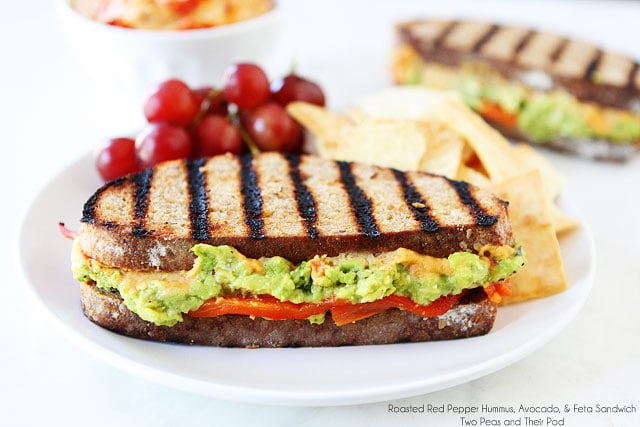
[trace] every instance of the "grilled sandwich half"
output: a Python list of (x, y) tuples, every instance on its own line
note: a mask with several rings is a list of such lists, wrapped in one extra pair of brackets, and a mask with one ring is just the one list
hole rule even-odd
[(403, 22), (397, 25), (398, 44), (393, 58), (393, 74), (396, 82), (402, 84), (423, 84), (434, 88), (458, 91), (469, 105), (508, 137), (524, 140), (595, 159), (621, 161), (631, 158), (640, 148), (640, 69), (637, 61), (626, 56), (608, 51), (589, 43), (534, 29), (503, 25), (488, 22), (433, 19)]
[(523, 250), (514, 243), (505, 202), (489, 193), (465, 183), (426, 173), (406, 172), (355, 163), (328, 160), (313, 156), (264, 153), (244, 156), (223, 155), (207, 159), (174, 161), (104, 184), (86, 203), (72, 253), (72, 270), (81, 284), (81, 298), (84, 314), (95, 323), (122, 334), (146, 339), (206, 345), (256, 347), (361, 345), (458, 338), (488, 333), (493, 324), (500, 295), (508, 292), (508, 280), (525, 262)]

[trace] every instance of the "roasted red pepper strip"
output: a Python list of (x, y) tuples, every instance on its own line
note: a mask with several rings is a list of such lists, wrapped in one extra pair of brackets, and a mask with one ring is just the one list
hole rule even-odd
[(483, 100), (482, 105), (479, 110), (480, 115), (488, 120), (503, 126), (507, 128), (515, 128), (517, 124), (517, 115), (506, 111), (498, 104), (487, 100)]
[(391, 308), (397, 308), (415, 313), (424, 317), (432, 317), (444, 314), (454, 305), (459, 301), (461, 294), (455, 295), (442, 296), (428, 305), (419, 305), (407, 297), (396, 295), (392, 295), (373, 302), (353, 304), (346, 306), (335, 307), (331, 311), (332, 317), (336, 325), (340, 326), (357, 321), (382, 312)]
[(502, 297), (506, 296), (510, 296), (512, 292), (512, 286), (511, 281), (512, 280), (508, 279), (501, 282), (492, 283), (484, 288), (484, 289), (490, 300), (496, 303), (500, 303), (502, 301)]
[[(189, 316), (196, 317), (214, 317), (229, 314), (236, 314), (257, 317), (264, 317), (274, 320), (297, 319), (306, 319), (311, 316), (324, 313), (340, 303), (335, 301), (318, 303), (301, 303), (283, 302), (271, 296), (265, 295), (251, 297), (223, 297), (213, 298), (204, 302), (204, 304), (196, 310), (189, 313)], [(346, 304), (349, 302), (344, 302), (341, 304)]]
[(453, 295), (441, 297), (429, 305), (420, 305), (403, 296), (392, 295), (373, 302), (355, 304), (344, 300), (322, 302), (318, 304), (312, 303), (302, 303), (282, 302), (271, 296), (262, 295), (253, 297), (222, 297), (209, 299), (199, 308), (188, 314), (193, 317), (213, 317), (230, 314), (235, 314), (268, 318), (274, 320), (299, 319), (306, 319), (311, 316), (324, 313), (330, 311), (335, 323), (339, 326), (366, 318), (391, 308), (398, 308), (418, 314), (424, 317), (432, 317), (446, 313), (450, 308), (458, 302), (460, 295)]
[(70, 229), (66, 227), (64, 223), (61, 222), (57, 225), (59, 225), (59, 229), (62, 235), (66, 238), (72, 240), (76, 238), (78, 234), (78, 232)]

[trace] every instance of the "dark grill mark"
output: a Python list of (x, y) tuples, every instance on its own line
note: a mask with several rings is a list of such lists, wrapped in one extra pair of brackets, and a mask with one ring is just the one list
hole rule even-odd
[(289, 164), (289, 175), (294, 185), (294, 189), (297, 203), (297, 208), (300, 216), (304, 219), (306, 231), (308, 236), (314, 239), (318, 237), (318, 232), (315, 226), (317, 219), (317, 207), (313, 195), (305, 185), (301, 176), (299, 166), (301, 158), (295, 155), (286, 154), (285, 157)]
[(249, 237), (253, 239), (260, 239), (264, 238), (264, 224), (262, 216), (262, 198), (260, 190), (257, 184), (257, 176), (252, 165), (253, 157), (250, 153), (240, 156), (241, 170), (240, 174), (241, 182), (241, 192), (243, 196), (243, 205), (245, 222), (249, 228)]
[(147, 214), (149, 201), (149, 193), (153, 172), (153, 167), (132, 175), (132, 181), (135, 185), (134, 194), (135, 198), (134, 207), (134, 217), (137, 221), (133, 228), (132, 235), (139, 237), (147, 237), (150, 233), (145, 227), (145, 219)]
[(119, 226), (117, 225), (119, 224), (109, 221), (103, 222), (105, 223), (100, 224), (101, 226), (108, 230), (117, 230)]
[(135, 237), (147, 237), (151, 235), (151, 232), (144, 227), (143, 225), (138, 223), (134, 225), (132, 231), (132, 235)]
[(627, 88), (632, 89), (634, 89), (636, 85), (635, 84), (635, 77), (637, 72), (640, 72), (640, 66), (638, 62), (633, 62), (633, 64), (630, 71), (628, 79)]
[(103, 186), (94, 193), (85, 203), (83, 207), (81, 222), (96, 224), (95, 212), (97, 203), (100, 198), (102, 193), (108, 189), (112, 187), (117, 187), (121, 185), (125, 182), (126, 178), (122, 177), (115, 180), (111, 181)]
[(499, 29), (500, 28), (498, 25), (492, 24), (494, 25), (491, 25), (487, 32), (479, 39), (473, 47), (471, 51), (472, 52), (479, 52), (482, 48), (482, 46), (488, 42)]
[(185, 165), (187, 169), (189, 195), (190, 197), (189, 208), (191, 224), (191, 230), (192, 238), (196, 240), (205, 240), (209, 238), (208, 200), (204, 175), (200, 168), (205, 164), (206, 159), (202, 158), (197, 160), (186, 160)]
[(453, 21), (446, 24), (442, 30), (433, 38), (428, 40), (423, 38), (418, 35), (414, 35), (413, 29), (410, 25), (401, 27), (400, 32), (410, 43), (414, 48), (423, 54), (428, 56), (428, 53), (442, 44), (449, 34), (455, 27), (459, 23)]
[(552, 53), (550, 57), (551, 62), (554, 63), (561, 57), (565, 49), (568, 45), (570, 40), (566, 39), (561, 39), (555, 49)]
[(534, 36), (536, 33), (535, 31), (529, 30), (516, 46), (512, 54), (512, 60), (516, 60), (517, 57), (520, 52), (526, 47), (529, 42)]
[(596, 54), (596, 55), (587, 68), (583, 77), (585, 79), (591, 81), (593, 80), (601, 59), (603, 52), (599, 49)]
[(407, 205), (411, 210), (416, 220), (420, 222), (422, 231), (431, 232), (435, 232), (439, 230), (440, 226), (436, 220), (431, 216), (429, 207), (421, 195), (416, 189), (414, 185), (410, 182), (407, 176), (404, 172), (394, 169), (393, 172), (402, 189), (405, 201)]
[(433, 47), (436, 47), (442, 44), (453, 30), (454, 30), (455, 27), (459, 25), (459, 22), (455, 21), (451, 21), (453, 22), (448, 23), (444, 28), (433, 40)]
[(461, 202), (467, 206), (474, 218), (476, 224), (482, 226), (489, 226), (494, 225), (497, 221), (499, 217), (487, 214), (475, 199), (469, 190), (469, 184), (465, 182), (452, 180), (447, 180), (456, 191)]
[(349, 197), (352, 211), (355, 215), (361, 231), (366, 237), (375, 238), (382, 235), (378, 228), (373, 214), (370, 200), (362, 190), (355, 184), (355, 177), (351, 169), (351, 162), (337, 161), (340, 170), (341, 180), (346, 191)]

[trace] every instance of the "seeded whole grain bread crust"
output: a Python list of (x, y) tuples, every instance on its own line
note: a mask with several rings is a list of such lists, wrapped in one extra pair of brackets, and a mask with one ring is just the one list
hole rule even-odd
[(616, 162), (626, 162), (635, 156), (640, 150), (640, 143), (633, 144), (629, 143), (617, 143), (602, 139), (576, 138), (564, 137), (545, 142), (540, 142), (533, 139), (516, 129), (509, 128), (488, 119), (485, 119), (488, 123), (507, 138), (516, 141), (523, 141), (560, 152), (568, 153), (589, 159)]
[(425, 318), (411, 312), (393, 309), (347, 325), (336, 326), (328, 313), (323, 324), (312, 324), (306, 320), (272, 320), (236, 315), (227, 315), (211, 318), (195, 318), (184, 315), (184, 321), (171, 327), (159, 326), (143, 320), (127, 308), (118, 293), (103, 290), (91, 284), (82, 283), (80, 290), (82, 309), (88, 319), (100, 326), (122, 335), (146, 340), (208, 346), (257, 348), (262, 347), (315, 347), (387, 344), (405, 342), (418, 342), (464, 338), (487, 334), (493, 326), (497, 312), (496, 304), (488, 300), (482, 289), (476, 289), (464, 296), (460, 303), (441, 316)]
[(253, 156), (223, 155), (200, 161), (182, 160), (166, 162), (144, 172), (107, 183), (86, 202), (77, 239), (84, 254), (107, 266), (140, 271), (149, 270), (190, 270), (195, 258), (190, 249), (196, 244), (231, 245), (250, 258), (281, 256), (295, 264), (318, 255), (334, 256), (341, 253), (358, 251), (380, 253), (401, 247), (437, 257), (445, 257), (456, 251), (477, 251), (485, 244), (500, 245), (514, 243), (507, 211), (508, 204), (490, 193), (465, 183), (426, 173), (404, 172), (362, 164), (333, 161), (310, 155), (290, 156), (277, 153), (263, 153)]

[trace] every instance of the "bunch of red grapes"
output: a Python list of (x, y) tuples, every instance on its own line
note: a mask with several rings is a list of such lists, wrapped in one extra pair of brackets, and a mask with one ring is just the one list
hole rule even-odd
[(221, 88), (208, 87), (193, 89), (178, 79), (167, 80), (157, 85), (147, 96), (144, 102), (144, 113), (148, 123), (135, 139), (123, 137), (109, 139), (95, 151), (95, 161), (98, 172), (105, 181), (147, 168), (160, 162), (174, 159), (206, 157), (229, 152), (239, 154), (248, 150), (255, 152), (266, 151), (300, 152), (303, 140), (302, 127), (288, 115), (285, 108), (288, 103), (295, 101), (304, 101), (321, 106), (325, 104), (324, 93), (317, 84), (293, 73), (271, 82), (261, 67), (251, 63), (237, 63), (229, 66), (224, 73)]

